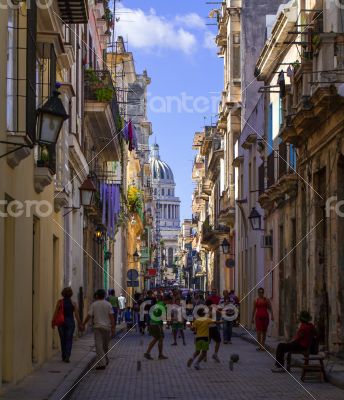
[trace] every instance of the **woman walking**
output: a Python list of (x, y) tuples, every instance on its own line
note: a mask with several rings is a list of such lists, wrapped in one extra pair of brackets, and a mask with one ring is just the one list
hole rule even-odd
[(62, 290), (61, 294), (63, 298), (58, 301), (56, 305), (55, 311), (52, 323), (52, 329), (56, 326), (58, 327), (59, 337), (60, 335), (61, 346), (62, 360), (67, 363), (69, 363), (71, 354), (74, 330), (75, 330), (75, 325), (74, 316), (77, 321), (80, 330), (82, 330), (82, 323), (80, 319), (77, 305), (71, 299), (73, 295), (73, 290), (69, 287), (67, 287)]
[(272, 321), (274, 320), (272, 307), (269, 299), (264, 296), (264, 288), (258, 288), (258, 297), (255, 301), (253, 307), (252, 323), (255, 322), (257, 334), (257, 340), (259, 344), (257, 351), (263, 351), (265, 347), (265, 343), (267, 330), (269, 325), (269, 313), (270, 311)]

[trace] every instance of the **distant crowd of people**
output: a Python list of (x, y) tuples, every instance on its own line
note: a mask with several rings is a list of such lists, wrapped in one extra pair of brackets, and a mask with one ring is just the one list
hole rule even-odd
[[(132, 298), (127, 299), (122, 293), (117, 297), (113, 289), (107, 292), (100, 288), (95, 294), (93, 302), (84, 321), (80, 319), (77, 305), (71, 300), (73, 293), (71, 288), (65, 288), (62, 292), (62, 298), (57, 303), (52, 323), (53, 328), (58, 327), (61, 343), (62, 360), (66, 363), (70, 361), (76, 319), (80, 331), (84, 331), (87, 324), (92, 321), (98, 360), (96, 369), (104, 370), (109, 362), (108, 355), (110, 340), (115, 334), (117, 324), (125, 323), (128, 332), (134, 329), (142, 335), (147, 331), (152, 338), (144, 354), (145, 359), (152, 360), (152, 351), (157, 344), (158, 351), (158, 360), (164, 360), (168, 358), (164, 352), (164, 345), (165, 329), (172, 329), (172, 341), (171, 345), (176, 346), (179, 337), (185, 346), (186, 343), (184, 329), (189, 328), (195, 333), (195, 351), (187, 362), (187, 366), (199, 370), (201, 361), (206, 361), (210, 343), (215, 342), (214, 351), (212, 357), (214, 361), (220, 362), (219, 353), (221, 342), (231, 345), (233, 326), (238, 326), (240, 302), (234, 291), (224, 290), (221, 297), (214, 288), (211, 292), (204, 292), (188, 290), (149, 290), (143, 293), (135, 293)], [(276, 363), (273, 372), (284, 372), (284, 354), (290, 351), (301, 351), (310, 347), (315, 336), (315, 329), (308, 312), (302, 311), (300, 315), (300, 327), (295, 337), (291, 342), (279, 344), (276, 355)], [(270, 319), (274, 319), (271, 303), (264, 295), (264, 288), (258, 288), (258, 298), (254, 301), (252, 320), (255, 324), (257, 333), (258, 351), (265, 350), (266, 334)]]

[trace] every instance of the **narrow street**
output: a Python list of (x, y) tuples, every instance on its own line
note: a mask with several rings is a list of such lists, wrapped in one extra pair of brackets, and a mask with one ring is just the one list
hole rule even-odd
[[(304, 384), (300, 382), (300, 369), (294, 369), (293, 378), (287, 374), (274, 374), (269, 371), (274, 362), (269, 355), (257, 352), (254, 345), (247, 342), (238, 337), (233, 337), (233, 344), (220, 347), (220, 365), (211, 358), (213, 348), (212, 344), (208, 356), (208, 361), (202, 365), (202, 370), (197, 371), (193, 368), (188, 368), (185, 363), (194, 350), (193, 341), (193, 334), (187, 329), (186, 334), (187, 343), (185, 348), (179, 340), (178, 346), (171, 346), (172, 340), (171, 330), (165, 330), (165, 353), (169, 358), (165, 361), (157, 361), (157, 349), (152, 350), (154, 361), (144, 360), (143, 354), (150, 337), (146, 335), (142, 338), (138, 333), (134, 332), (124, 337), (110, 353), (110, 363), (105, 371), (91, 371), (79, 384), (70, 398), (74, 400), (113, 399), (171, 399), (186, 400), (190, 399), (207, 400), (211, 399), (222, 400), (257, 400), (261, 399), (272, 400), (301, 400), (305, 399), (338, 400), (343, 398), (343, 391), (327, 383), (309, 382)], [(229, 358), (232, 353), (237, 353), (240, 357), (239, 363), (234, 365), (233, 373), (229, 368)], [(141, 361), (141, 370), (137, 370), (138, 361)]]

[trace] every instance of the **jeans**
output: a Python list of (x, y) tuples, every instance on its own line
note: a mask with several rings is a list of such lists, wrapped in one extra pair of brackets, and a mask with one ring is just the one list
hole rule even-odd
[(277, 359), (276, 366), (279, 367), (284, 367), (284, 357), (285, 353), (287, 353), (291, 351), (305, 351), (306, 349), (296, 342), (292, 342), (288, 343), (279, 343), (277, 347), (276, 354), (276, 361)]
[(231, 341), (232, 333), (233, 321), (228, 321), (224, 320), (223, 325), (223, 338), (224, 342), (228, 342)]
[(75, 324), (74, 320), (65, 320), (64, 324), (63, 325), (58, 327), (59, 337), (60, 335), (61, 347), (62, 359), (65, 360), (69, 360), (71, 353), (72, 348), (73, 336), (75, 328)]
[(111, 334), (110, 329), (102, 328), (94, 328), (95, 344), (97, 356), (98, 363), (97, 366), (106, 366), (109, 360), (107, 354), (109, 350), (109, 345), (111, 337)]

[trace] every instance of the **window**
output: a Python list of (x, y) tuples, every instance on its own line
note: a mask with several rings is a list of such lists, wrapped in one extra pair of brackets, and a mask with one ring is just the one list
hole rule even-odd
[(165, 194), (165, 189), (162, 189), (162, 196), (166, 195)]
[(291, 143), (289, 146), (289, 163), (291, 168), (295, 169), (296, 167), (296, 154), (294, 146)]
[(169, 248), (168, 251), (168, 266), (170, 266), (170, 268), (173, 264), (173, 248)]
[(17, 66), (17, 57), (18, 59), (17, 51), (18, 31), (17, 27), (18, 23), (18, 10), (9, 8), (8, 15), (8, 39), (7, 50), (8, 48), (7, 57), (7, 125), (7, 130), (11, 132), (17, 132), (17, 123), (16, 119), (17, 115), (17, 99), (16, 95), (18, 88), (17, 73), (18, 75)]
[(233, 58), (232, 62), (233, 70), (233, 79), (240, 79), (241, 77), (241, 61), (240, 40), (240, 33), (234, 33), (233, 36), (233, 46), (232, 50)]

